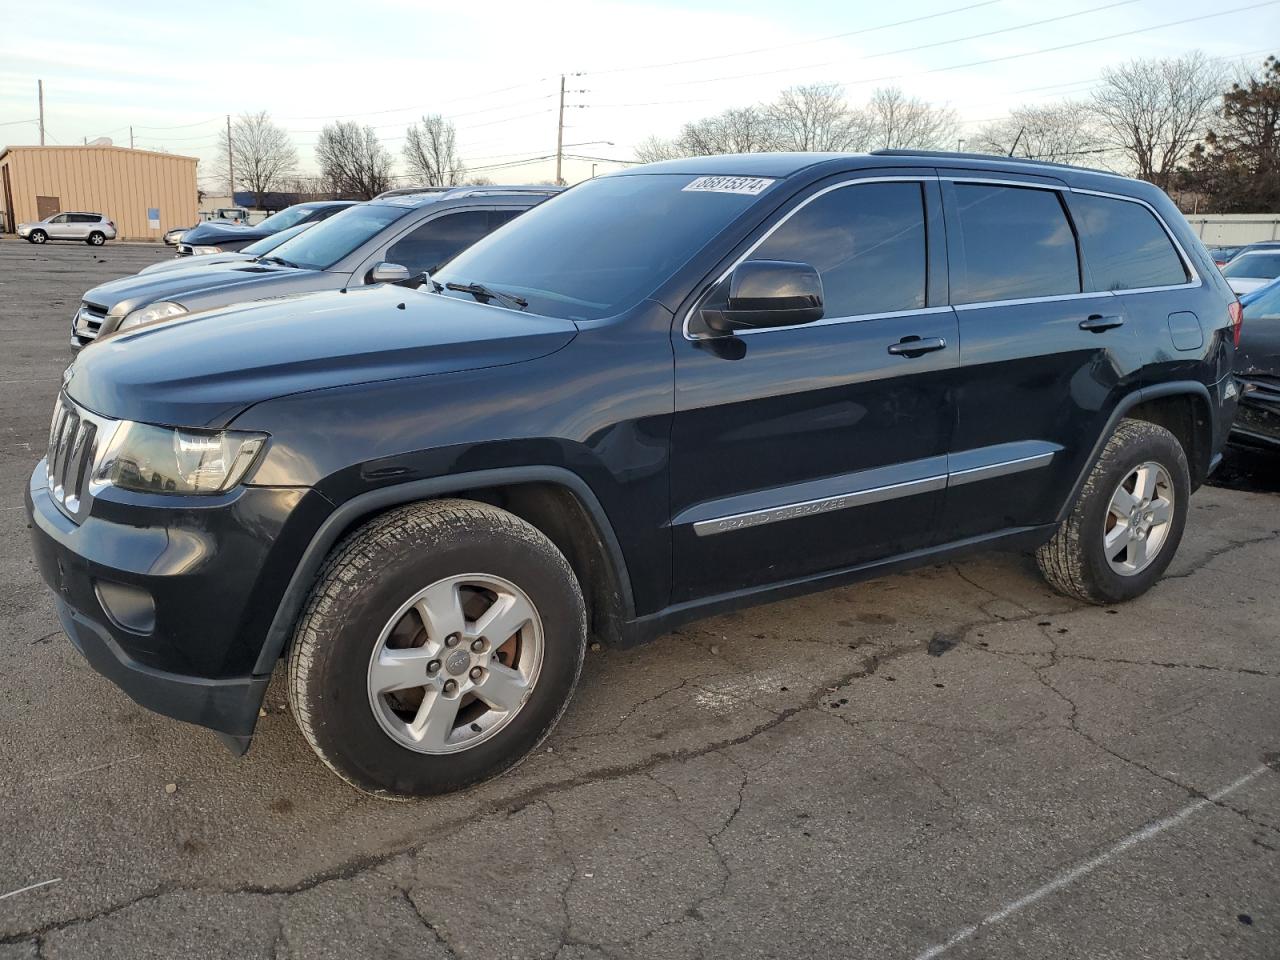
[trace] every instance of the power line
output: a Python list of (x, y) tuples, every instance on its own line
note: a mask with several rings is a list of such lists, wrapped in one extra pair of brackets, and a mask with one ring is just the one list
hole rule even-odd
[[(300, 117), (284, 117), (280, 120), (330, 120), (362, 117), (427, 109), (429, 105), (420, 105), (406, 107), (390, 108), (377, 111), (366, 111), (328, 115), (319, 115)], [(535, 80), (531, 80), (496, 89), (435, 102), (436, 106), (444, 104), (466, 101), (499, 94), (549, 81), (551, 77), (545, 77)]]
[[(867, 60), (922, 51), (1010, 33), (1092, 14), (1135, 3), (1140, 0), (1113, 0), (1108, 3), (1087, 9), (964, 36), (861, 55), (858, 60)], [(721, 82), (770, 76), (846, 64), (847, 58), (817, 63), (809, 63), (766, 71), (755, 71), (739, 74), (672, 82), (661, 86), (681, 86)]]
[(926, 15), (822, 37), (724, 54), (677, 61), (611, 68), (597, 71), (583, 71), (587, 75), (601, 75), (655, 69), (721, 60), (830, 41), (921, 22), (992, 5), (1001, 0), (984, 0)]

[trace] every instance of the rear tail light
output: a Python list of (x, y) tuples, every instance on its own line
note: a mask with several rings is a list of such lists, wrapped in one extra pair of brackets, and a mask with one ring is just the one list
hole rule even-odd
[(1230, 320), (1232, 328), (1233, 344), (1238, 347), (1240, 343), (1243, 323), (1243, 309), (1238, 299), (1234, 299), (1229, 305), (1228, 310)]

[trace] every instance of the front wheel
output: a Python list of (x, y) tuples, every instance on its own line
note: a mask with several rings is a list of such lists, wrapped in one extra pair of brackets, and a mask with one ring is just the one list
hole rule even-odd
[(48, 239), (46, 231), (40, 230), (32, 230), (28, 237), (29, 242), (33, 244), (44, 244)]
[(98, 231), (94, 231), (89, 234), (86, 242), (92, 246), (104, 245), (106, 239), (104, 234)]
[(1123, 420), (1107, 443), (1082, 490), (1073, 510), (1048, 543), (1037, 550), (1037, 562), (1047, 581), (1060, 592), (1091, 603), (1121, 602), (1143, 594), (1160, 578), (1172, 560), (1184, 531), (1190, 493), (1190, 478), (1185, 452), (1176, 437), (1163, 427), (1144, 421)]
[(337, 547), (320, 576), (296, 630), (289, 665), (289, 695), (297, 723), (319, 757), (344, 780), (367, 793), (403, 798), (448, 792), (488, 779), (518, 763), (549, 733), (568, 704), (579, 674), (586, 646), (586, 614), (580, 586), (565, 557), (540, 531), (509, 513), (481, 502), (442, 500), (409, 505), (380, 516), (352, 533)]

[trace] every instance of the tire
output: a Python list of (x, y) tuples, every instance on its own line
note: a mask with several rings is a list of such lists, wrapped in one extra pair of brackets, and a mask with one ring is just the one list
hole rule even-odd
[[(1128, 601), (1146, 592), (1163, 574), (1176, 553), (1184, 531), (1190, 495), (1190, 476), (1185, 452), (1176, 437), (1163, 427), (1144, 421), (1124, 419), (1107, 442), (1071, 512), (1050, 541), (1037, 550), (1037, 561), (1044, 578), (1061, 593), (1090, 603), (1101, 604)], [(1147, 487), (1150, 480), (1155, 494), (1143, 499), (1139, 487)], [(1128, 519), (1118, 519), (1128, 510)]]
[(93, 231), (88, 236), (86, 240), (87, 243), (92, 246), (104, 245), (106, 239), (104, 234), (99, 231)]
[[(348, 535), (334, 550), (321, 571), (296, 628), (289, 658), (288, 685), (291, 708), (305, 738), (326, 765), (355, 788), (378, 796), (404, 799), (458, 790), (495, 776), (517, 764), (548, 735), (569, 703), (581, 669), (586, 646), (587, 618), (580, 584), (564, 556), (540, 531), (513, 515), (488, 504), (463, 500), (440, 500), (407, 505), (377, 517)], [(506, 609), (530, 612), (510, 638), (484, 637), (478, 629), (505, 598), (512, 598)], [(502, 712), (480, 698), (481, 685), (522, 674), (518, 704)], [(448, 595), (463, 609), (461, 643), (444, 623), (456, 622), (450, 612), (432, 620), (418, 609), (443, 610), (436, 598)], [(384, 662), (391, 662), (412, 683), (412, 688), (376, 693)], [(429, 721), (414, 740), (412, 722), (456, 701), (457, 720)], [(455, 697), (445, 697), (452, 681)]]
[(48, 238), (46, 232), (42, 230), (32, 230), (28, 237), (29, 242), (33, 244), (42, 244), (46, 243)]

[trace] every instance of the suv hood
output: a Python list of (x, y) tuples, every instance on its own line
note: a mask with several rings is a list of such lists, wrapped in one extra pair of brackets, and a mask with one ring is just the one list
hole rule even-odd
[(173, 300), (191, 309), (197, 308), (200, 295), (217, 293), (222, 304), (244, 299), (258, 299), (272, 295), (268, 288), (272, 285), (284, 285), (303, 276), (313, 276), (316, 272), (274, 264), (251, 262), (234, 262), (220, 265), (210, 265), (197, 270), (158, 271), (121, 278), (95, 287), (82, 295), (84, 301), (101, 307), (117, 316), (158, 301)]
[(293, 393), (361, 383), (493, 367), (530, 360), (554, 352), (569, 343), (578, 331), (572, 321), (535, 315), (389, 285), (380, 285), (223, 309), (140, 328), (110, 338), (81, 353), (64, 376), (65, 389), (79, 404), (103, 416), (167, 425), (220, 428), (255, 403)]

